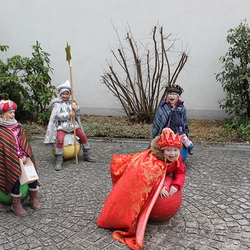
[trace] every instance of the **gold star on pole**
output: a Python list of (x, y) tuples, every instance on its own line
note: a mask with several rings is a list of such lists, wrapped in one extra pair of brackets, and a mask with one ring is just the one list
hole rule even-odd
[(70, 61), (72, 57), (71, 58), (70, 47), (72, 47), (68, 45), (68, 41), (67, 43), (67, 47), (65, 48), (66, 54), (66, 62), (67, 60), (70, 65)]

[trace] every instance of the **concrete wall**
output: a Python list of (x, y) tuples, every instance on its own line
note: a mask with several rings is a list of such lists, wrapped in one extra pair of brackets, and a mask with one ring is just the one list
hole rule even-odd
[(226, 42), (227, 31), (238, 26), (243, 19), (249, 20), (250, 14), (250, 0), (155, 0), (128, 0), (124, 1), (114, 0), (74, 0), (70, 1), (54, 0), (0, 0), (0, 45), (10, 45), (8, 52), (1, 52), (1, 58), (4, 62), (7, 57), (17, 54), (24, 56), (31, 56), (31, 46), (39, 41), (44, 51), (50, 53), (51, 65), (55, 70), (52, 76), (53, 84), (56, 86), (69, 78), (69, 67), (65, 60), (65, 50), (67, 41), (71, 46), (73, 73), (73, 80), (75, 88), (75, 96), (82, 109), (82, 113), (100, 115), (123, 115), (122, 110), (118, 102), (101, 82), (101, 77), (108, 61), (112, 59), (110, 48), (115, 49), (118, 43), (115, 27), (121, 39), (123, 39), (129, 27), (137, 40), (147, 41), (147, 38), (155, 25), (163, 26), (165, 35), (171, 33), (180, 38), (176, 46), (177, 50), (188, 49), (189, 59), (177, 83), (183, 87), (185, 92), (182, 97), (188, 110), (188, 118), (213, 119), (222, 119), (225, 115), (218, 105), (218, 101), (225, 97), (220, 84), (215, 79), (215, 73), (222, 71), (222, 66), (218, 59), (227, 52), (228, 46)]

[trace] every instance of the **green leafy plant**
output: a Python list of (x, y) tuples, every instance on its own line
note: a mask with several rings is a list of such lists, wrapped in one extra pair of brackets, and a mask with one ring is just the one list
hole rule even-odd
[(0, 51), (7, 51), (9, 47), (10, 46), (4, 45), (0, 45)]
[(239, 142), (246, 141), (250, 141), (250, 120), (247, 124), (241, 125), (236, 127), (232, 124), (227, 123), (223, 125), (222, 129), (220, 131), (220, 136), (224, 137), (226, 141), (227, 140), (235, 141)]
[(220, 57), (220, 61), (224, 64), (223, 67), (224, 70), (216, 75), (216, 80), (221, 83), (223, 89), (226, 93), (226, 96), (223, 100), (219, 101), (220, 107), (226, 111), (232, 117), (228, 119), (229, 124), (230, 124), (234, 127), (240, 126), (249, 123), (250, 115), (250, 95), (249, 84), (250, 70), (249, 66), (250, 60), (250, 29), (245, 19), (239, 26), (234, 29), (230, 29), (228, 32), (227, 41), (230, 45), (229, 49), (225, 56)]
[(31, 58), (18, 55), (8, 58), (6, 64), (0, 61), (0, 82), (1, 90), (0, 98), (5, 99), (10, 99), (16, 102), (18, 106), (17, 116), (22, 119), (31, 118), (40, 123), (45, 123), (49, 120), (50, 112), (48, 105), (52, 98), (56, 96), (55, 89), (56, 89), (51, 83), (51, 78), (49, 74), (53, 72), (53, 70), (50, 65), (49, 53), (43, 51), (40, 45), (37, 41), (32, 47), (34, 51)]
[(239, 137), (246, 141), (250, 141), (250, 120), (247, 125), (242, 125), (237, 128), (237, 133)]

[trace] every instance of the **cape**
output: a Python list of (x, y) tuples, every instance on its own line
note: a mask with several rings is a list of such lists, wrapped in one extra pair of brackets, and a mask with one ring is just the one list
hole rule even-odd
[[(52, 101), (51, 105), (53, 108), (50, 117), (45, 136), (44, 143), (46, 147), (47, 145), (50, 149), (54, 149), (56, 148), (57, 134), (58, 121), (56, 115), (60, 110), (61, 106), (59, 105), (64, 101), (60, 98), (54, 98)], [(71, 132), (65, 134), (64, 142), (64, 146), (73, 145), (74, 145), (74, 140), (73, 131), (71, 134)], [(82, 126), (81, 121), (79, 116), (77, 116), (76, 115), (75, 120), (81, 130), (84, 131)], [(78, 140), (77, 139), (77, 144), (79, 144)], [(69, 101), (72, 102), (72, 100)]]
[(176, 184), (181, 188), (184, 183), (185, 177), (185, 167), (180, 156), (177, 162), (169, 163), (158, 159), (149, 149), (147, 150), (136, 154), (126, 155), (113, 155), (110, 167), (113, 188), (106, 200), (104, 206), (98, 219), (97, 220), (97, 224), (99, 227), (112, 229), (120, 229), (112, 232), (112, 237), (116, 240), (126, 244), (131, 248), (137, 250), (141, 250), (143, 246), (144, 234), (148, 218), (155, 202), (163, 186), (164, 179), (166, 174), (173, 172), (173, 177)]
[[(6, 196), (9, 193), (21, 174), (21, 170), (18, 155), (17, 149), (16, 142), (14, 135), (10, 130), (0, 125), (0, 183), (0, 189)], [(20, 124), (14, 129), (20, 129), (18, 135), (20, 140), (20, 144), (21, 148), (25, 151), (30, 158), (36, 168), (36, 164), (32, 149), (24, 131)]]

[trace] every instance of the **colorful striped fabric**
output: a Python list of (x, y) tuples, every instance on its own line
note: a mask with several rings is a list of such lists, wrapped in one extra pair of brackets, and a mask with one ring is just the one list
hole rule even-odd
[[(7, 195), (11, 190), (13, 186), (18, 179), (21, 174), (21, 170), (19, 162), (16, 143), (15, 138), (12, 131), (0, 125), (0, 191)], [(20, 129), (18, 136), (20, 140), (20, 145), (27, 154), (31, 159), (36, 168), (36, 165), (34, 157), (29, 141), (28, 141), (25, 133), (20, 124), (13, 129)]]

